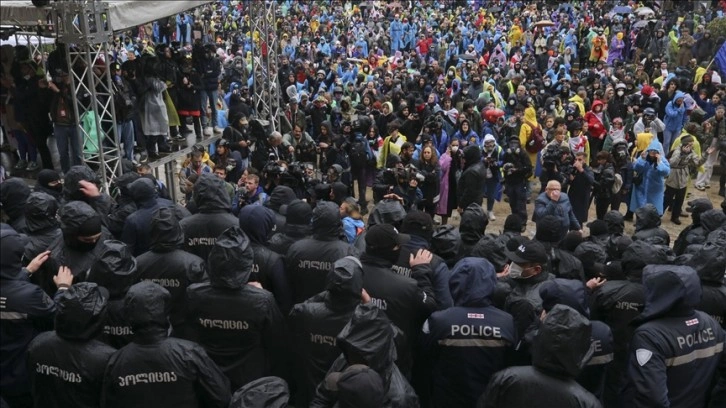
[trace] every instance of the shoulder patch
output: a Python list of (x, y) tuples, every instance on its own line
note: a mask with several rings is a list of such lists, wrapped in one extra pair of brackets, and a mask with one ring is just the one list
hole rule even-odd
[(696, 325), (700, 322), (699, 321), (697, 318), (693, 318), (695, 319), (692, 319), (685, 321), (686, 326), (691, 326)]
[(472, 319), (485, 319), (485, 318), (484, 314), (480, 313), (468, 313), (467, 316), (467, 318)]
[(637, 349), (636, 352), (636, 358), (640, 366), (644, 366), (651, 358), (653, 354), (650, 350), (644, 349)]

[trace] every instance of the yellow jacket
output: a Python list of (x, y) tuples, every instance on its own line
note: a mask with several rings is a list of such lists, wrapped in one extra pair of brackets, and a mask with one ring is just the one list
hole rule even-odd
[[(520, 128), (519, 138), (521, 147), (524, 149), (529, 139), (532, 132), (532, 126), (536, 127), (539, 126), (536, 115), (536, 110), (532, 106), (528, 106), (524, 112), (524, 119)], [(535, 167), (537, 159), (537, 153), (529, 153), (528, 153), (532, 166)]]

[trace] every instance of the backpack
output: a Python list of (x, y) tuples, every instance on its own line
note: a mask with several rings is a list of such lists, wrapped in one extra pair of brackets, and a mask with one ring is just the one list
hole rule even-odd
[(351, 145), (350, 150), (350, 160), (352, 167), (359, 168), (364, 168), (368, 161), (369, 156), (368, 154), (367, 143), (357, 138), (356, 138)]
[(543, 149), (546, 145), (546, 141), (543, 135), (542, 130), (540, 126), (536, 126), (528, 122), (525, 122), (532, 130), (529, 138), (526, 143), (525, 148), (529, 153), (537, 153)]
[(619, 173), (615, 173), (614, 182), (611, 188), (612, 193), (615, 194), (619, 193), (623, 185), (623, 181), (622, 177)]

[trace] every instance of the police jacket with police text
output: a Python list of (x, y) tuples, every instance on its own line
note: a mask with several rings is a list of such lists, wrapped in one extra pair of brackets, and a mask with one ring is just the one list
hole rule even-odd
[(247, 285), (252, 269), (252, 252), (246, 243), (248, 239), (239, 228), (232, 228), (221, 235), (211, 254), (208, 264), (209, 283), (193, 284), (187, 289), (188, 327), (190, 338), (201, 344), (230, 380), (233, 390), (255, 379), (273, 374), (282, 375), (285, 352), (284, 320), (271, 293), (266, 290)]
[(472, 407), (483, 392), (491, 376), (496, 372), (506, 367), (505, 354), (517, 342), (512, 316), (492, 306), (490, 300), (497, 282), (494, 268), (488, 261), (477, 258), (464, 258), (453, 268), (450, 284), (455, 306), (432, 314), (424, 326), (423, 347), (426, 358), (431, 360), (432, 392), (433, 407)]
[(714, 379), (718, 379), (721, 396), (720, 403), (726, 402), (722, 397), (726, 383), (726, 355), (723, 351), (726, 334), (717, 322), (705, 313), (694, 310), (701, 297), (700, 282), (694, 270), (687, 266), (661, 265), (646, 266), (643, 272), (643, 282), (646, 293), (645, 309), (634, 323), (638, 325), (631, 341), (628, 371), (632, 394), (626, 393), (626, 401), (635, 407), (665, 406), (691, 408), (704, 407), (709, 399)]

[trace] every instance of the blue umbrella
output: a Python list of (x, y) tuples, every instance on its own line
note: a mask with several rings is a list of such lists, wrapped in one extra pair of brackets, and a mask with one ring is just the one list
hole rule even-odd
[(616, 14), (628, 14), (632, 12), (632, 8), (628, 6), (616, 6), (612, 9), (611, 13)]

